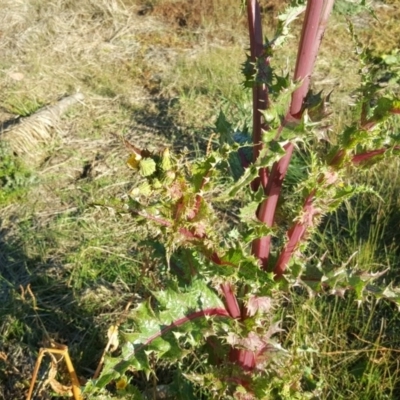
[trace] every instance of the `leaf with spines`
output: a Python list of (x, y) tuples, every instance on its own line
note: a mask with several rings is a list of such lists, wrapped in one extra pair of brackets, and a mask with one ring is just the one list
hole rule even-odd
[(119, 379), (128, 370), (144, 371), (148, 375), (152, 372), (152, 367), (149, 358), (150, 353), (157, 359), (161, 357), (171, 362), (181, 360), (190, 350), (187, 346), (202, 346), (204, 338), (208, 335), (212, 326), (209, 319), (216, 316), (230, 318), (222, 302), (215, 292), (204, 281), (195, 280), (183, 291), (170, 289), (152, 293), (157, 301), (157, 307), (152, 306), (149, 301), (142, 303), (129, 315), (128, 319), (133, 322), (133, 333), (121, 333), (122, 353), (118, 358), (107, 357), (101, 376), (96, 382), (96, 387), (102, 388), (113, 380)]
[(262, 168), (271, 167), (273, 163), (279, 160), (285, 153), (282, 145), (276, 142), (267, 149), (262, 149), (255, 163), (251, 164), (248, 168), (246, 168), (242, 176), (234, 183), (224, 191), (220, 195), (215, 198), (216, 201), (229, 200), (235, 197), (237, 193), (243, 189), (248, 187), (252, 181), (259, 176), (259, 170)]
[(214, 173), (217, 165), (225, 158), (215, 151), (205, 158), (199, 160), (193, 164), (192, 169), (192, 175), (191, 180), (193, 184), (193, 191), (196, 193), (204, 189), (205, 183), (210, 181), (211, 174)]
[(273, 274), (266, 272), (261, 269), (258, 261), (254, 256), (249, 254), (242, 246), (245, 243), (239, 242), (231, 245), (228, 251), (221, 255), (217, 263), (207, 260), (205, 260), (201, 270), (202, 274), (212, 280), (215, 286), (229, 280), (230, 283), (241, 282), (241, 284), (248, 285), (249, 293), (253, 293), (259, 295), (269, 295), (271, 291), (276, 284)]
[(131, 190), (129, 194), (131, 198), (136, 199), (140, 197), (141, 196), (147, 197), (152, 193), (152, 189), (151, 185), (147, 182), (144, 182), (139, 185)]
[(156, 162), (151, 158), (144, 158), (139, 161), (139, 169), (140, 173), (143, 177), (147, 177), (152, 175), (155, 173), (156, 169)]
[(220, 144), (225, 144), (223, 143), (232, 144), (232, 135), (233, 127), (231, 123), (229, 123), (225, 115), (221, 109), (218, 116), (215, 124), (215, 128), (218, 134), (219, 134)]
[(165, 172), (169, 171), (172, 167), (172, 162), (169, 148), (165, 148), (162, 153), (161, 160), (161, 167), (164, 172)]
[(288, 7), (283, 13), (278, 16), (278, 26), (276, 32), (272, 41), (271, 40), (271, 45), (276, 48), (282, 46), (290, 36), (289, 25), (296, 20), (301, 13), (305, 11), (305, 5), (295, 5), (297, 6)]

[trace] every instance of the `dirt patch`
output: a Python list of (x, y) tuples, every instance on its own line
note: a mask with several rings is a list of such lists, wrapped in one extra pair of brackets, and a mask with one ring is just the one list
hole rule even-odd
[[(153, 6), (148, 4), (140, 8), (139, 15), (143, 15), (151, 13), (164, 21), (173, 25), (178, 28), (195, 29), (203, 27), (211, 22), (217, 23), (222, 20), (225, 25), (227, 22), (226, 14), (233, 14), (240, 15), (240, 18), (235, 18), (231, 20), (232, 26), (229, 28), (236, 27), (247, 28), (247, 18), (244, 12), (240, 12), (239, 8), (236, 4), (232, 4), (228, 1), (211, 0), (176, 1), (171, 0), (158, 3)], [(265, 0), (260, 2), (261, 11), (267, 18), (268, 15), (275, 16), (286, 6), (287, 2), (276, 0)]]
[[(169, 22), (181, 28), (197, 28), (202, 25), (204, 18), (204, 13), (206, 9), (209, 13), (214, 8), (213, 1), (208, 1), (196, 0), (192, 2), (184, 1), (162, 3), (155, 6), (152, 12), (154, 16), (160, 17), (164, 20)], [(202, 4), (207, 3), (209, 4)]]

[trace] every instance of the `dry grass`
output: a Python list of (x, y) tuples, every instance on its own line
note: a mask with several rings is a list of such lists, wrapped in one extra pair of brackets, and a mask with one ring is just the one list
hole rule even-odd
[[(198, 34), (190, 36), (176, 31), (158, 16), (138, 15), (140, 8), (135, 2), (103, 1), (5, 1), (0, 4), (1, 26), (0, 47), (3, 54), (0, 71), (0, 103), (3, 110), (2, 123), (17, 116), (29, 116), (63, 96), (80, 91), (85, 95), (84, 103), (69, 110), (54, 126), (57, 139), (47, 150), (47, 155), (35, 172), (37, 182), (24, 197), (13, 198), (0, 209), (1, 252), (0, 267), (1, 318), (0, 327), (0, 353), (7, 355), (7, 360), (0, 359), (0, 398), (23, 398), (38, 350), (43, 339), (53, 339), (67, 344), (81, 377), (91, 377), (104, 345), (106, 328), (116, 320), (133, 293), (140, 294), (159, 285), (160, 276), (151, 257), (143, 253), (138, 246), (137, 228), (126, 218), (104, 208), (90, 205), (113, 202), (118, 209), (121, 198), (130, 187), (130, 173), (124, 166), (125, 152), (120, 139), (122, 134), (141, 146), (158, 146), (177, 130), (169, 114), (169, 100), (161, 95), (160, 76), (170, 69), (179, 55), (189, 50), (195, 53), (203, 46)], [(34, 131), (24, 130), (25, 140), (33, 139)], [(35, 298), (31, 298), (25, 290), (29, 284)]]
[[(165, 145), (201, 147), (202, 139), (206, 142), (216, 113), (221, 106), (241, 121), (239, 104), (249, 100), (238, 87), (241, 79), (238, 71), (247, 43), (244, 14), (229, 0), (197, 0), (191, 1), (151, 0), (1, 0), (0, 5), (0, 124), (18, 116), (28, 116), (63, 97), (81, 91), (85, 97), (83, 103), (71, 108), (51, 129), (57, 140), (46, 148), (46, 156), (32, 173), (37, 179), (25, 188), (23, 194), (5, 199), (0, 210), (0, 355), (7, 354), (7, 361), (0, 356), (0, 399), (23, 398), (39, 346), (45, 336), (68, 344), (80, 376), (90, 378), (104, 346), (107, 327), (117, 319), (134, 292), (139, 296), (162, 284), (162, 262), (154, 263), (156, 256), (143, 252), (137, 228), (123, 212), (122, 201), (131, 184), (131, 174), (125, 166), (125, 151), (121, 139), (122, 134), (141, 147), (158, 147)], [(343, 20), (334, 19), (327, 33), (315, 81), (317, 88), (337, 87), (333, 101), (338, 109), (348, 101), (340, 96), (355, 84), (346, 76), (353, 76), (356, 66), (353, 59), (340, 57), (342, 51), (348, 53), (350, 46)], [(264, 0), (262, 4), (265, 15), (276, 12), (282, 5), (281, 1)], [(293, 65), (294, 55), (290, 49), (277, 57), (276, 63), (284, 66), (287, 60)], [(377, 10), (390, 21), (398, 5)], [(399, 38), (393, 32), (381, 46), (391, 46)], [(275, 23), (273, 19), (266, 19), (266, 31)], [(120, 213), (101, 205), (112, 204)], [(28, 284), (35, 298), (25, 292)]]

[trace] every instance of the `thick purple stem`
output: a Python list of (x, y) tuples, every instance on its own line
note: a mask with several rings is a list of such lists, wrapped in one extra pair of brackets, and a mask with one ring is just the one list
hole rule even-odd
[[(266, 123), (263, 123), (262, 111), (267, 109), (268, 105), (268, 90), (266, 84), (258, 84), (260, 83), (254, 85), (252, 89), (253, 97), (253, 141), (254, 145), (253, 150), (253, 160), (256, 160), (262, 148), (262, 140), (261, 142), (262, 131), (267, 129)], [(251, 62), (255, 64), (257, 59), (262, 57), (264, 51), (262, 30), (260, 8), (257, 0), (248, 0), (247, 5), (248, 23), (249, 27), (250, 45)], [(266, 168), (260, 170), (259, 178), (252, 183), (253, 190), (257, 189), (260, 182), (264, 187), (267, 183), (268, 175)], [(268, 59), (266, 59), (264, 63), (268, 64)]]
[(241, 314), (240, 308), (238, 304), (237, 299), (234, 293), (230, 284), (226, 283), (220, 286), (223, 292), (225, 300), (226, 308), (230, 316), (235, 319), (240, 318)]
[[(248, 18), (250, 41), (250, 46), (251, 62), (255, 63), (258, 58), (262, 57), (264, 51), (261, 20), (260, 8), (257, 0), (248, 0), (247, 3)], [(266, 84), (256, 84), (253, 88), (253, 137), (254, 149), (253, 158), (256, 160), (262, 147), (261, 140), (262, 129), (264, 128), (262, 121), (262, 115), (261, 111), (266, 109), (268, 104), (268, 96)]]
[(320, 24), (322, 20), (324, 8), (324, 1), (320, 0), (308, 0), (306, 11), (303, 23), (303, 27), (298, 51), (294, 77), (296, 81), (302, 80), (302, 85), (293, 93), (291, 105), (289, 113), (291, 117), (300, 119), (303, 111), (303, 101), (306, 96), (309, 89), (310, 79), (313, 69), (318, 51), (323, 35), (326, 23), (320, 28)]
[[(272, 227), (274, 223), (276, 209), (283, 181), (287, 171), (294, 147), (291, 143), (285, 146), (286, 153), (279, 162), (274, 165), (270, 177), (267, 188), (269, 196), (265, 201), (263, 201), (258, 211), (258, 217), (260, 221), (264, 222), (267, 226)], [(262, 268), (265, 270), (267, 269), (270, 252), (271, 239), (271, 235), (269, 235), (264, 237), (254, 240), (252, 247), (253, 254), (260, 260)]]
[(256, 364), (255, 355), (254, 353), (248, 350), (232, 348), (231, 352), (230, 353), (230, 360), (238, 364), (246, 371), (250, 371), (254, 369)]
[[(307, 6), (303, 24), (303, 28), (300, 42), (294, 77), (295, 81), (302, 81), (302, 85), (293, 93), (290, 108), (278, 132), (277, 140), (283, 127), (289, 123), (296, 122), (301, 118), (303, 111), (303, 102), (309, 90), (310, 78), (315, 62), (319, 47), (323, 37), (329, 15), (333, 5), (333, 0), (328, 0), (324, 2), (320, 0), (309, 0)], [(262, 204), (259, 209), (257, 215), (259, 220), (267, 224), (267, 226), (273, 227), (275, 214), (284, 179), (293, 153), (294, 145), (290, 143), (285, 146), (286, 153), (278, 163), (274, 164), (268, 180), (268, 184), (265, 189), (265, 193), (268, 197)], [(253, 254), (260, 259), (263, 269), (267, 269), (270, 253), (271, 239), (270, 235), (256, 240), (253, 244)]]
[[(252, 89), (253, 93), (253, 161), (256, 161), (262, 148), (262, 131), (268, 129), (267, 125), (263, 122), (262, 111), (268, 109), (268, 90), (265, 83), (256, 82)], [(260, 8), (257, 0), (247, 0), (247, 7), (251, 56), (251, 62), (256, 63), (258, 59), (263, 59), (264, 53)], [(253, 353), (247, 350), (232, 348), (230, 354), (231, 361), (239, 365), (245, 370), (252, 370), (255, 366), (255, 357)], [(233, 318), (240, 318), (243, 320), (247, 317), (244, 309), (241, 311), (230, 285), (222, 285), (226, 301), (227, 308)], [(251, 183), (252, 190), (257, 190), (260, 184), (265, 188), (268, 181), (268, 173), (267, 169), (263, 168), (259, 170), (259, 177)], [(268, 65), (269, 61), (267, 58), (262, 61)]]

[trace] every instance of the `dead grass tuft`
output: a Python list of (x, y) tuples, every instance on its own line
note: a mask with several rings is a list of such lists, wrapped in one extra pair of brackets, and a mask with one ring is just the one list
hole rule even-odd
[(37, 163), (43, 153), (38, 145), (48, 146), (54, 138), (54, 134), (57, 128), (57, 124), (62, 116), (70, 106), (83, 101), (84, 97), (81, 93), (77, 94), (63, 98), (55, 104), (39, 111), (30, 116), (20, 120), (8, 130), (1, 135), (1, 139), (6, 141), (13, 152), (20, 157), (23, 156), (26, 163), (32, 164)]
[(363, 33), (366, 38), (366, 42), (371, 48), (375, 49), (378, 54), (385, 53), (390, 53), (390, 51), (400, 48), (400, 26), (398, 22), (400, 19), (400, 4), (398, 0), (389, 2), (391, 4), (379, 4), (375, 7), (375, 11), (377, 19), (371, 19), (371, 23), (369, 29), (365, 29)]

